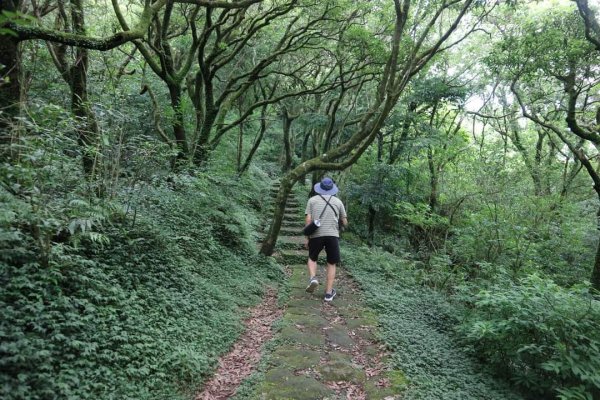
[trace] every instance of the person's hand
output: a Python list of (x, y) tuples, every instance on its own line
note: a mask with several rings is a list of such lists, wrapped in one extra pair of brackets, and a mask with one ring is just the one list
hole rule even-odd
[(305, 237), (305, 240), (304, 247), (307, 251), (308, 249), (309, 238), (307, 237)]

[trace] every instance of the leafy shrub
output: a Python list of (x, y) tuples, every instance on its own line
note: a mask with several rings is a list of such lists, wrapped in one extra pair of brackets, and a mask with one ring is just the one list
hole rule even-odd
[(480, 291), (473, 300), (473, 308), (468, 318), (461, 325), (459, 331), (483, 358), (499, 371), (505, 371), (515, 382), (531, 391), (546, 395), (555, 392), (565, 399), (589, 398), (600, 389), (600, 302), (591, 297), (588, 285), (579, 285), (569, 289), (558, 286), (550, 280), (542, 278), (534, 274), (522, 279), (516, 284), (508, 286), (496, 286), (489, 290)]
[(457, 400), (492, 399), (504, 400), (522, 398), (505, 383), (494, 379), (486, 368), (468, 355), (465, 349), (453, 335), (453, 329), (463, 312), (447, 301), (444, 295), (428, 288), (420, 286), (417, 278), (419, 273), (414, 261), (387, 253), (376, 248), (372, 249), (365, 247), (347, 248), (342, 245), (344, 265), (364, 290), (368, 306), (377, 313), (380, 325), (380, 339), (390, 351), (389, 361), (393, 368), (404, 371), (410, 383), (408, 388), (403, 395), (403, 399), (453, 399)]
[[(41, 130), (37, 136), (25, 137), (18, 143), (20, 158), (0, 164), (0, 335), (0, 398), (9, 400), (58, 398), (139, 399), (174, 399), (190, 397), (214, 367), (218, 357), (230, 347), (241, 331), (244, 313), (239, 309), (259, 302), (264, 285), (282, 279), (282, 273), (271, 260), (255, 255), (253, 225), (258, 219), (246, 196), (260, 197), (269, 181), (251, 175), (243, 180), (213, 177), (210, 169), (197, 176), (174, 175), (165, 180), (148, 175), (132, 177), (133, 187), (116, 187), (112, 201), (98, 198), (88, 190), (91, 182), (81, 176), (76, 143), (58, 133)], [(214, 178), (226, 183), (221, 186), (210, 184)], [(138, 166), (132, 166), (127, 172), (135, 176)], [(218, 204), (226, 208), (226, 212), (218, 210)]]

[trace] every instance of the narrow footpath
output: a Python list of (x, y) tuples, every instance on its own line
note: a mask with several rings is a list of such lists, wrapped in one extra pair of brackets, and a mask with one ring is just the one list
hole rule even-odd
[(338, 268), (336, 283), (337, 297), (330, 303), (323, 302), (325, 275), (323, 265), (325, 254), (320, 257), (318, 276), (320, 285), (312, 295), (305, 291), (308, 281), (306, 266), (307, 252), (304, 248), (304, 238), (301, 234), (303, 223), (303, 207), (293, 195), (288, 201), (278, 244), (277, 255), (289, 274), (288, 281), (289, 295), (283, 318), (282, 328), (277, 339), (278, 345), (269, 356), (264, 380), (256, 390), (260, 399), (304, 399), (308, 400), (325, 399), (379, 399), (390, 400), (397, 399), (407, 383), (401, 371), (387, 370), (385, 353), (376, 338), (377, 332), (375, 316), (367, 310), (361, 299), (360, 292), (343, 267)]

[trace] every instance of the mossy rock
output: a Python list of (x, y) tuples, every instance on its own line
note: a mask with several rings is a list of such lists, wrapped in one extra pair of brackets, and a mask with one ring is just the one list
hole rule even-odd
[[(377, 318), (374, 314), (370, 312), (365, 310), (364, 312), (360, 312), (360, 314), (346, 319), (346, 323), (349, 329), (357, 329), (363, 327), (374, 327), (378, 326), (378, 322)], [(355, 311), (359, 311), (361, 309), (355, 309)]]
[(375, 330), (371, 329), (356, 329), (358, 330), (354, 330), (355, 334), (366, 340), (370, 342), (377, 342), (378, 340), (377, 332)]
[[(282, 259), (288, 264), (295, 264), (305, 262), (308, 258), (308, 254), (306, 251), (296, 250), (282, 250), (280, 253)], [(285, 233), (290, 233), (289, 231)]]
[(280, 338), (286, 342), (299, 345), (306, 346), (319, 347), (325, 345), (325, 340), (324, 336), (321, 331), (316, 331), (308, 330), (304, 332), (300, 330), (294, 326), (286, 326), (281, 330)]
[(258, 391), (260, 399), (269, 400), (313, 400), (331, 398), (335, 393), (323, 384), (311, 377), (303, 376), (297, 376), (292, 373), (281, 374), (281, 373), (269, 376), (268, 372), (265, 381)]
[(329, 325), (328, 321), (319, 315), (301, 314), (286, 314), (283, 320), (284, 322), (296, 325), (300, 325), (309, 329), (321, 329)]
[(318, 365), (320, 360), (320, 352), (298, 348), (296, 347), (284, 345), (277, 349), (272, 355), (269, 360), (269, 363), (275, 367), (294, 371), (307, 369)]
[(310, 308), (314, 315), (320, 314), (321, 310), (322, 300), (321, 296), (316, 295), (307, 293), (303, 290), (302, 292), (298, 291), (293, 291), (289, 294), (292, 297), (288, 303), (288, 307)]
[(324, 294), (316, 292), (312, 293), (307, 293), (305, 290), (305, 285), (302, 285), (302, 287), (296, 287), (290, 292), (289, 297), (288, 307), (300, 307), (305, 305), (313, 310), (312, 314), (316, 315), (320, 313)]
[[(294, 221), (286, 221), (281, 224), (281, 230), (292, 230), (296, 232), (301, 232), (304, 227), (304, 223), (303, 225), (300, 221), (292, 222)], [(298, 237), (297, 233), (296, 235), (291, 235)]]
[(340, 299), (336, 298), (333, 303), (336, 307), (339, 314), (349, 319), (360, 318), (364, 317), (369, 318), (368, 315), (371, 313), (363, 307), (356, 299), (350, 299), (341, 297)]
[(316, 315), (320, 313), (320, 309), (322, 300), (314, 296), (306, 297), (302, 299), (291, 299), (288, 303), (287, 307), (286, 314), (307, 315)]
[[(365, 383), (365, 390), (368, 399), (378, 400), (382, 400), (391, 398), (398, 399), (403, 391), (407, 388), (409, 381), (401, 370), (390, 370), (385, 372), (382, 376), (375, 377), (373, 381), (370, 380)], [(389, 382), (389, 387), (381, 387), (376, 385), (375, 379), (378, 380), (385, 377)]]
[(380, 352), (380, 350), (378, 346), (374, 345), (368, 345), (363, 348), (363, 353), (369, 357), (373, 357), (377, 356)]
[(352, 362), (350, 355), (339, 352), (330, 352), (329, 355), (330, 360), (317, 368), (318, 372), (322, 375), (324, 381), (335, 382), (341, 381), (352, 382), (356, 384), (363, 384), (366, 380), (366, 374), (360, 367)]
[(303, 243), (298, 243), (291, 241), (286, 241), (278, 240), (277, 243), (277, 248), (281, 249), (292, 250), (301, 250), (305, 247)]
[(348, 330), (343, 326), (338, 325), (325, 330), (328, 341), (335, 347), (350, 348), (354, 346), (354, 342), (348, 334)]

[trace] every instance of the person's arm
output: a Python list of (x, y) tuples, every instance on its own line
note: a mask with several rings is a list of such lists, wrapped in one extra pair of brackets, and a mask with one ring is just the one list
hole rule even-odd
[[(310, 224), (312, 221), (311, 215), (310, 214), (306, 214), (305, 217), (305, 226)], [(305, 241), (304, 245), (305, 249), (308, 249), (309, 236), (305, 236)]]
[(342, 217), (341, 220), (342, 221), (342, 225), (346, 228), (348, 225), (348, 221), (347, 217)]
[[(305, 212), (305, 226), (310, 224), (312, 222), (311, 209), (310, 204), (310, 200), (307, 204)], [(305, 236), (305, 249), (308, 249), (309, 236)]]
[(305, 217), (305, 225), (308, 225), (312, 222), (312, 218), (310, 214), (306, 214)]

